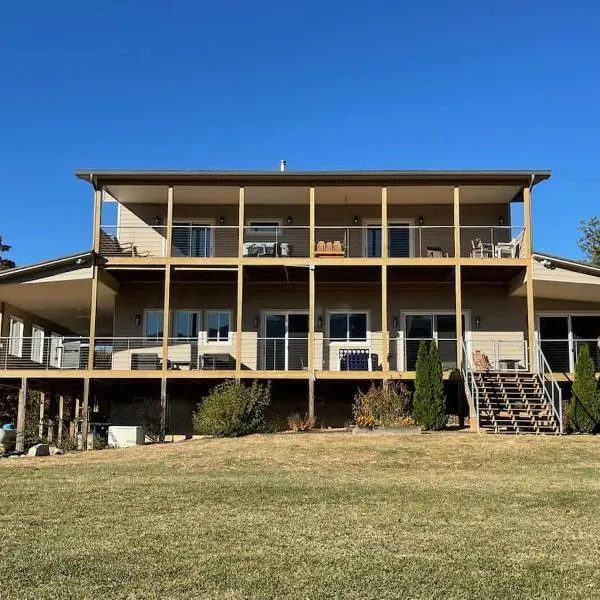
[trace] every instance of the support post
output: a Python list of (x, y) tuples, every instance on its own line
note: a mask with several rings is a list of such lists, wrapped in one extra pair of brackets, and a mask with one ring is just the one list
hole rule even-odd
[(168, 190), (167, 201), (166, 243), (165, 254), (166, 257), (171, 257), (172, 255), (173, 222), (174, 202), (174, 190), (173, 186), (169, 186)]
[(44, 433), (45, 405), (45, 401), (46, 397), (44, 392), (40, 392), (39, 415), (39, 431), (38, 435), (40, 440), (44, 438)]
[(310, 186), (309, 193), (309, 257), (314, 259), (315, 253), (315, 234), (316, 236), (315, 227), (315, 188)]
[(309, 417), (314, 417), (314, 385), (315, 363), (315, 274), (315, 265), (311, 264), (309, 267), (309, 307), (308, 324), (309, 328), (308, 335), (308, 360), (309, 382), (309, 390), (308, 407)]
[(389, 336), (388, 313), (388, 302), (387, 269), (387, 265), (383, 264), (381, 270), (381, 342), (382, 364), (383, 371), (385, 372), (389, 371)]
[(63, 437), (64, 415), (64, 398), (63, 394), (60, 394), (58, 404), (58, 422), (57, 439), (60, 444)]
[(456, 324), (456, 358), (457, 368), (461, 370), (462, 360), (462, 347), (463, 329), (462, 306), (462, 275), (461, 266), (457, 264), (455, 267), (455, 302)]
[(531, 184), (523, 189), (524, 217), (524, 241), (526, 256), (528, 258), (526, 270), (526, 292), (527, 312), (528, 342), (528, 355), (529, 371), (535, 370), (535, 318), (534, 295), (533, 272), (532, 245), (531, 210)]
[(453, 203), (454, 209), (454, 246), (455, 258), (461, 258), (461, 240), (460, 217), (460, 191), (458, 186), (455, 186), (454, 189)]
[(242, 343), (243, 327), (243, 267), (241, 262), (243, 257), (245, 206), (245, 188), (240, 186), (239, 191), (238, 222), (238, 264), (236, 296), (237, 301), (236, 304), (236, 378), (241, 377), (243, 344)]
[(82, 438), (81, 449), (83, 450), (87, 450), (88, 426), (89, 401), (90, 387), (90, 378), (84, 378), (83, 385), (83, 393), (81, 409), (81, 434)]
[(524, 224), (524, 245), (526, 254), (525, 255), (526, 257), (530, 257), (532, 253), (532, 211), (531, 200), (532, 192), (531, 185), (524, 188), (523, 193)]
[(167, 399), (167, 378), (162, 376), (161, 381), (161, 386), (160, 399), (161, 403), (160, 426), (160, 442), (164, 444), (166, 432), (166, 421)]
[(311, 375), (308, 380), (308, 414), (310, 419), (315, 419), (315, 397), (314, 393), (315, 383), (315, 378)]
[(161, 368), (163, 372), (166, 372), (168, 368), (169, 334), (170, 328), (170, 299), (171, 277), (171, 267), (168, 263), (165, 268), (164, 290), (163, 303), (163, 316), (162, 361)]
[(241, 259), (243, 256), (244, 232), (245, 214), (245, 188), (240, 186), (239, 191), (238, 220), (238, 259)]
[(381, 254), (382, 258), (388, 258), (388, 191), (387, 187), (382, 187), (381, 192)]
[(92, 247), (95, 254), (100, 254), (100, 241), (101, 237), (100, 234), (101, 218), (102, 196), (102, 189), (95, 188), (94, 195), (94, 205), (93, 228), (93, 243)]
[(15, 449), (19, 452), (23, 452), (25, 448), (25, 431), (26, 411), (27, 389), (27, 378), (22, 378), (18, 396), (17, 420), (16, 425), (16, 444)]
[(91, 289), (90, 317), (89, 334), (88, 366), (88, 370), (94, 370), (96, 328), (98, 295), (98, 265), (93, 265), (93, 273)]

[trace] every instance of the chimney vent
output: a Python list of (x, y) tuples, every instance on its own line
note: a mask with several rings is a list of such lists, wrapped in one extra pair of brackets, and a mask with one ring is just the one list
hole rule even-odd
[(280, 165), (280, 172), (284, 172), (286, 171), (287, 161), (285, 160), (280, 160), (279, 167)]

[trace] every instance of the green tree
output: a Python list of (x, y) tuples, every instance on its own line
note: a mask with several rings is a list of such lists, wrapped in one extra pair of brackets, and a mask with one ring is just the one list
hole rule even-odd
[(415, 389), (413, 404), (413, 419), (425, 430), (439, 430), (444, 428), (446, 424), (445, 399), (443, 383), (443, 373), (437, 345), (433, 339), (430, 344), (429, 351), (424, 340), (422, 340), (419, 347), (416, 366)]
[(429, 377), (429, 368), (430, 356), (425, 341), (421, 340), (418, 350), (416, 365), (415, 369), (416, 371), (415, 378), (413, 402), (413, 417), (416, 422), (421, 425), (426, 420), (427, 406), (431, 397), (431, 387)]
[(579, 229), (580, 235), (578, 244), (579, 248), (583, 251), (588, 261), (596, 265), (600, 265), (600, 217), (592, 217), (581, 222)]
[(600, 420), (600, 395), (595, 375), (596, 369), (587, 345), (583, 345), (580, 349), (575, 369), (575, 378), (572, 388), (573, 395), (569, 408), (570, 423), (577, 430), (586, 433), (593, 433), (597, 431)]
[(443, 377), (443, 369), (439, 354), (437, 343), (433, 340), (430, 345), (429, 354), (431, 397), (429, 411), (429, 427), (434, 430), (439, 430), (444, 428), (446, 424), (446, 407)]
[(11, 250), (11, 246), (3, 243), (3, 239), (0, 235), (0, 270), (3, 270), (15, 267), (14, 261), (8, 259), (3, 256), (3, 253), (9, 252)]

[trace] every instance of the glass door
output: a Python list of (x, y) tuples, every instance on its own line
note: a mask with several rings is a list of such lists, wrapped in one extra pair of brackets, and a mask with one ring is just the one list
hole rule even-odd
[[(573, 350), (572, 355), (575, 362), (579, 354), (580, 350), (584, 345), (588, 347), (590, 355), (596, 367), (596, 371), (600, 371), (600, 315), (571, 315), (571, 327), (573, 346)], [(572, 373), (576, 369), (572, 366)]]
[(308, 315), (304, 313), (268, 313), (265, 317), (265, 340), (264, 365), (266, 370), (301, 370), (307, 367), (308, 359)]
[(546, 359), (551, 370), (558, 372), (572, 372), (572, 355), (569, 331), (569, 318), (567, 314), (566, 316), (548, 316), (539, 318), (539, 332), (541, 349)]
[[(405, 342), (405, 358), (404, 369), (413, 372), (416, 368), (417, 355), (421, 340), (425, 341), (428, 349), (431, 341), (435, 340), (438, 346), (439, 357), (444, 370), (456, 368), (457, 360), (457, 348), (456, 315), (451, 313), (442, 314), (422, 314), (406, 315)], [(463, 314), (463, 336), (465, 319)]]
[(173, 231), (172, 252), (173, 256), (196, 257), (208, 257), (212, 256), (212, 224), (207, 223), (184, 221), (178, 221), (174, 224)]

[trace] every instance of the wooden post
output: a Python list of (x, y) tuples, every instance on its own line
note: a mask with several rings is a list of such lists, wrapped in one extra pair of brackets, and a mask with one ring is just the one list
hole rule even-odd
[(388, 191), (387, 187), (382, 187), (381, 192), (381, 254), (382, 258), (387, 258), (388, 256)]
[[(77, 394), (74, 403), (71, 399), (71, 403), (73, 410), (73, 418), (71, 424), (71, 436), (75, 439), (79, 432), (80, 410), (80, 400)], [(73, 399), (73, 396), (70, 397)]]
[(63, 393), (59, 394), (58, 413), (58, 422), (57, 439), (60, 444), (63, 437), (64, 415), (64, 398)]
[(523, 189), (524, 216), (524, 242), (526, 257), (528, 258), (526, 270), (526, 292), (527, 312), (528, 342), (528, 353), (529, 371), (533, 371), (536, 367), (535, 362), (535, 317), (534, 294), (533, 269), (532, 244), (531, 208), (531, 184)]
[(314, 259), (315, 253), (315, 234), (316, 236), (315, 227), (315, 188), (311, 187), (309, 190), (309, 257)]
[(388, 297), (387, 274), (387, 266), (384, 264), (381, 269), (381, 342), (382, 364), (383, 371), (385, 372), (389, 371), (389, 338), (388, 315)]
[(167, 257), (172, 257), (172, 247), (173, 225), (174, 199), (174, 188), (170, 185), (168, 189), (167, 202), (166, 242), (165, 255)]
[(102, 197), (102, 189), (95, 189), (94, 194), (94, 205), (93, 228), (93, 243), (92, 247), (95, 254), (100, 254), (100, 240), (101, 238), (100, 233), (101, 219)]
[(165, 268), (164, 290), (163, 305), (163, 330), (162, 365), (162, 371), (166, 372), (168, 369), (169, 333), (170, 329), (170, 299), (171, 277), (171, 267), (168, 263)]
[(161, 404), (160, 427), (160, 442), (164, 444), (166, 432), (166, 421), (167, 399), (167, 378), (162, 376), (161, 381), (161, 389), (160, 396)]
[(237, 300), (236, 305), (236, 378), (241, 377), (243, 344), (242, 343), (243, 329), (243, 267), (241, 263), (243, 255), (245, 207), (245, 188), (240, 186), (239, 193), (238, 232), (238, 264), (236, 296)]
[(314, 393), (315, 383), (315, 378), (311, 375), (308, 380), (308, 414), (310, 419), (313, 419), (315, 416), (315, 397)]
[(83, 381), (83, 393), (81, 411), (82, 412), (81, 419), (81, 433), (82, 439), (81, 450), (87, 450), (88, 426), (89, 399), (90, 389), (90, 379), (86, 377)]
[(461, 258), (461, 240), (460, 217), (460, 191), (458, 186), (454, 186), (454, 191), (453, 201), (454, 207), (454, 238), (455, 258)]
[(238, 220), (238, 259), (241, 259), (243, 256), (244, 234), (245, 212), (245, 188), (240, 186), (239, 191)]
[(97, 311), (98, 291), (98, 266), (95, 265), (92, 267), (93, 271), (91, 294), (90, 319), (89, 332), (88, 366), (88, 370), (94, 370), (95, 347)]
[(25, 429), (26, 411), (27, 389), (27, 378), (21, 378), (21, 384), (18, 395), (18, 406), (16, 428), (16, 444), (15, 449), (19, 452), (23, 452), (25, 448)]
[(457, 368), (461, 370), (462, 360), (462, 347), (463, 329), (462, 306), (462, 273), (460, 265), (455, 265), (455, 302), (456, 324), (456, 360)]
[(315, 264), (309, 264), (309, 307), (308, 324), (309, 328), (308, 335), (308, 357), (309, 387), (308, 410), (310, 418), (314, 417), (314, 387), (315, 365), (315, 291), (316, 287), (315, 282)]
[(44, 437), (45, 415), (45, 401), (46, 397), (44, 392), (40, 392), (39, 415), (39, 431), (38, 435), (41, 441)]

